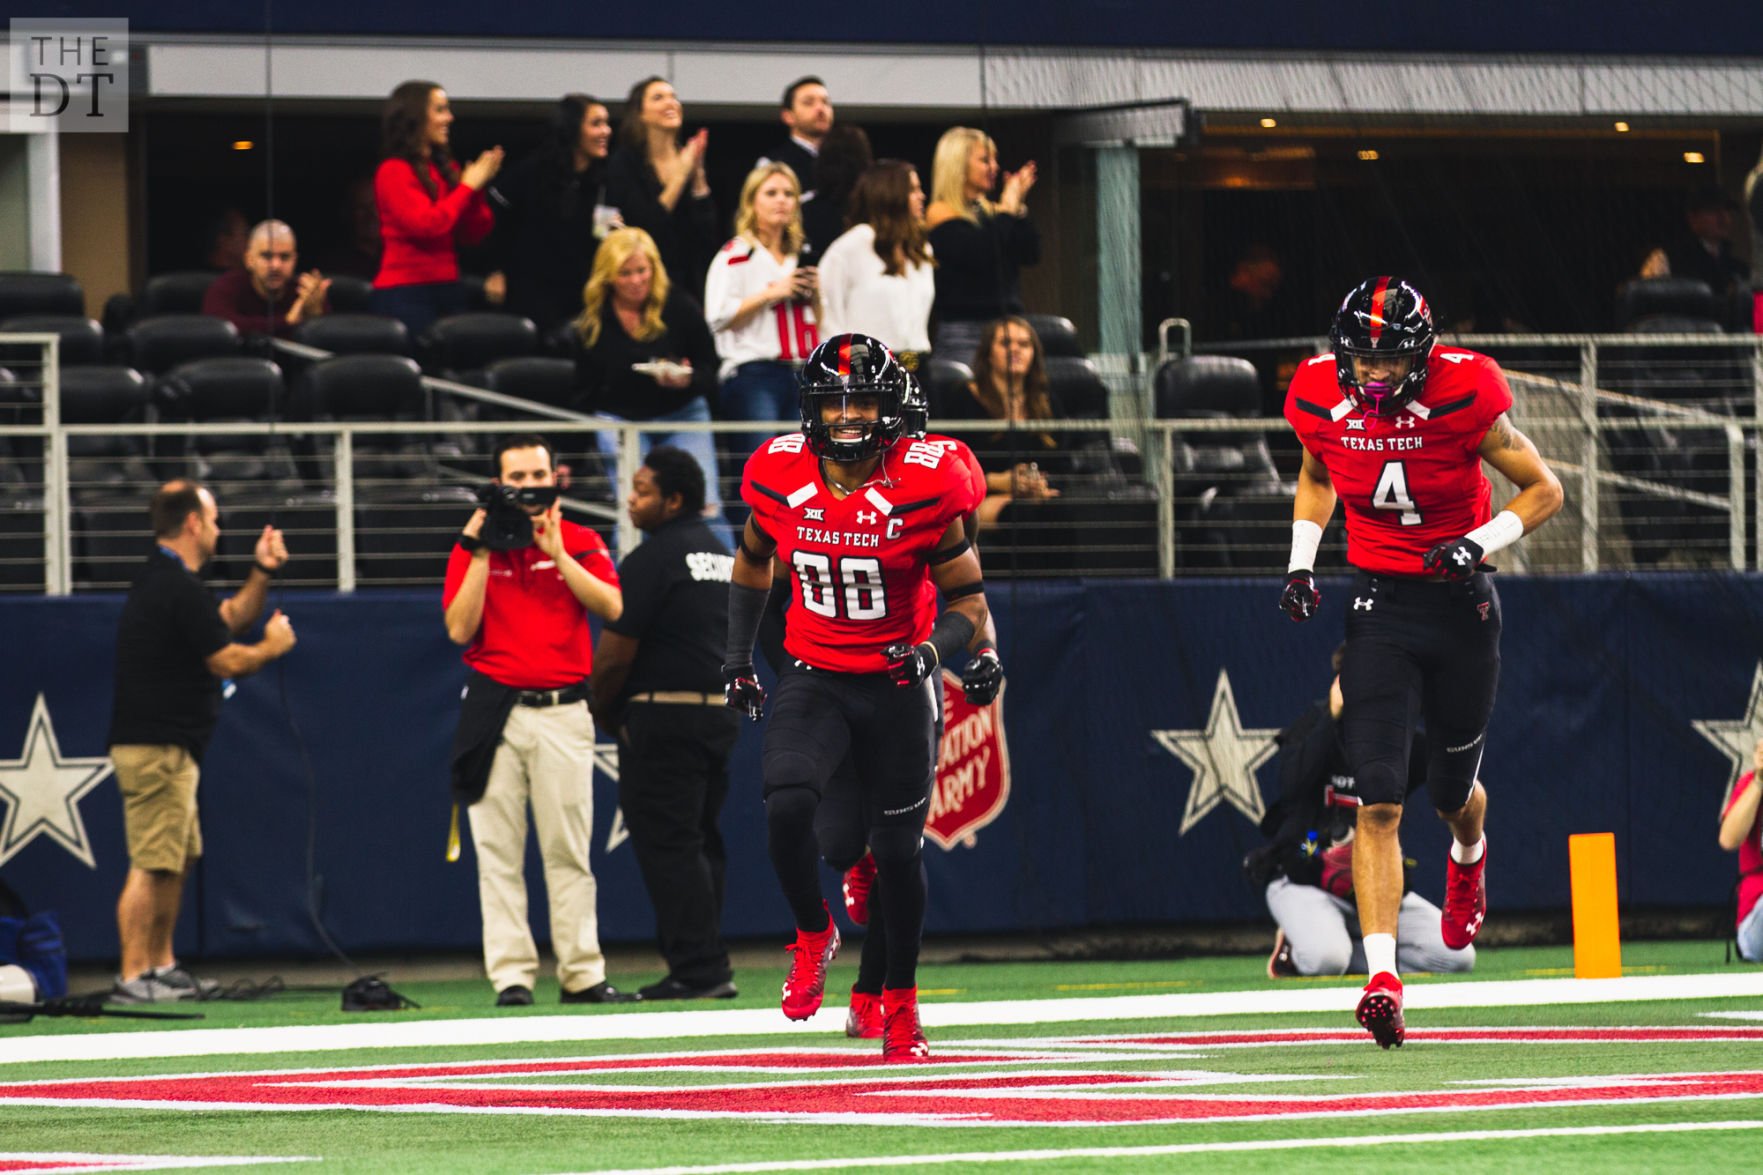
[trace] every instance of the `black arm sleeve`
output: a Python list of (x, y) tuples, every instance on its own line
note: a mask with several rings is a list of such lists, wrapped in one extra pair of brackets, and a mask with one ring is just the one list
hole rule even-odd
[(965, 649), (977, 631), (971, 619), (964, 614), (953, 610), (945, 610), (939, 616), (933, 628), (929, 641), (936, 650), (940, 662), (946, 662), (957, 653)]
[(751, 665), (755, 640), (766, 606), (768, 591), (731, 582), (729, 593), (729, 610), (728, 641), (725, 666)]

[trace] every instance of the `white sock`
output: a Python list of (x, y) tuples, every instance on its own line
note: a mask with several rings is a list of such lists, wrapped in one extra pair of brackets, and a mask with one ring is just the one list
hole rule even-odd
[(1368, 976), (1373, 977), (1380, 973), (1397, 974), (1396, 957), (1396, 937), (1392, 934), (1368, 934), (1363, 937), (1363, 946), (1367, 961)]
[(1451, 859), (1461, 865), (1472, 865), (1481, 860), (1485, 850), (1485, 834), (1472, 845), (1466, 845), (1453, 838), (1450, 853)]

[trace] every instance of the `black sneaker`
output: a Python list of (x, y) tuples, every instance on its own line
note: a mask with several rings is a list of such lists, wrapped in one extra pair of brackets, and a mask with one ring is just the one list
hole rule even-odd
[(523, 985), (512, 985), (497, 992), (496, 1006), (502, 1007), (521, 1006), (531, 1006), (534, 1002), (531, 990)]
[(157, 981), (169, 987), (190, 991), (192, 999), (203, 1000), (218, 998), (222, 984), (215, 980), (195, 977), (186, 969), (178, 965), (174, 964), (167, 967), (151, 970), (147, 973)]
[(670, 976), (655, 983), (640, 988), (638, 994), (642, 1001), (700, 999), (730, 999), (738, 996), (738, 991), (731, 979), (705, 985), (688, 984)]
[(642, 998), (638, 993), (621, 992), (606, 981), (601, 982), (578, 991), (563, 990), (561, 994), (561, 1002), (565, 1004), (591, 1003), (596, 1004), (610, 1004), (636, 1002)]

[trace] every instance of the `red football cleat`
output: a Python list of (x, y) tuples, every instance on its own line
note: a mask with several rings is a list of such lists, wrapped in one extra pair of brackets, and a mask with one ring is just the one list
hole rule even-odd
[(872, 886), (878, 869), (872, 854), (867, 852), (843, 875), (843, 897), (848, 916), (854, 925), (867, 926), (869, 919), (869, 902)]
[(904, 989), (884, 989), (881, 998), (883, 1021), (883, 1060), (887, 1062), (915, 1062), (929, 1057), (928, 1045), (920, 1024), (916, 999), (917, 991), (915, 987)]
[(881, 996), (857, 991), (853, 989), (844, 1032), (850, 1038), (873, 1039), (883, 1037), (884, 1021)]
[(1388, 972), (1378, 972), (1367, 985), (1357, 1007), (1356, 1017), (1361, 1026), (1368, 1030), (1380, 1046), (1386, 1050), (1393, 1045), (1400, 1048), (1405, 1038), (1405, 1026), (1402, 1008), (1402, 983), (1398, 977)]
[(796, 955), (782, 988), (781, 1008), (788, 1019), (805, 1020), (812, 1016), (822, 1005), (827, 966), (838, 953), (841, 943), (839, 933), (828, 912), (826, 930), (812, 933), (797, 930), (795, 942), (788, 947)]
[(1484, 921), (1487, 907), (1485, 875), (1488, 848), (1484, 837), (1482, 857), (1475, 864), (1465, 866), (1448, 857), (1447, 866), (1447, 886), (1441, 920), (1441, 934), (1446, 947), (1458, 951), (1473, 943)]

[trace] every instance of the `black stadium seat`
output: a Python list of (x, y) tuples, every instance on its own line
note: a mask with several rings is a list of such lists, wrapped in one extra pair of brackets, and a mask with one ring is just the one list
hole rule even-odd
[[(104, 433), (69, 433), (67, 444), (73, 540), (73, 581), (75, 586), (116, 588), (128, 584), (135, 575), (145, 548), (145, 505), (152, 490), (163, 479), (151, 463), (148, 438), (138, 434)], [(139, 372), (127, 367), (83, 366), (62, 372), (60, 410), (63, 423), (76, 425), (130, 425), (150, 422), (150, 384)]]
[(137, 302), (135, 313), (141, 317), (171, 314), (200, 314), (207, 289), (220, 274), (216, 271), (200, 270), (196, 271), (180, 271), (152, 276), (147, 281)]
[(539, 353), (538, 328), (528, 319), (517, 315), (495, 312), (467, 312), (440, 319), (431, 326), (424, 339), (425, 369), (449, 379), (473, 375), (497, 360)]
[[(59, 362), (63, 367), (104, 363), (105, 341), (102, 329), (97, 322), (81, 315), (43, 314), (26, 314), (0, 320), (0, 333), (53, 334), (59, 337)], [(21, 355), (28, 351), (28, 362), (37, 362), (38, 348), (32, 347), (21, 350)], [(20, 348), (7, 347), (8, 362), (13, 360), (12, 352)]]
[(15, 271), (0, 272), (0, 320), (26, 314), (85, 315), (86, 311), (83, 289), (77, 279), (68, 274)]
[(1159, 418), (1179, 418), (1193, 415), (1196, 411), (1215, 412), (1238, 418), (1253, 416), (1258, 412), (1261, 400), (1260, 377), (1252, 363), (1242, 358), (1218, 355), (1193, 355), (1167, 361), (1156, 371), (1154, 378), (1155, 412)]
[(408, 355), (410, 350), (408, 331), (403, 322), (391, 317), (362, 313), (333, 313), (298, 324), (293, 333), (294, 341), (339, 355), (368, 354)]
[(131, 325), (126, 332), (126, 351), (131, 366), (150, 374), (163, 373), (180, 364), (197, 359), (236, 356), (240, 348), (240, 336), (235, 327), (224, 319), (197, 314), (169, 314), (141, 319)]
[(371, 312), (372, 300), (372, 285), (369, 280), (351, 275), (328, 275), (331, 284), (327, 294), (327, 309), (330, 314), (362, 314)]
[(1088, 420), (1105, 420), (1109, 418), (1109, 394), (1107, 386), (1093, 362), (1084, 357), (1048, 356), (1044, 363), (1051, 395), (1058, 408), (1058, 414), (1066, 418)]
[(522, 356), (494, 361), (484, 369), (484, 386), (491, 390), (557, 409), (574, 409), (577, 395), (575, 365), (566, 359), (538, 356)]
[(1040, 340), (1045, 357), (1085, 358), (1073, 321), (1063, 316), (1048, 314), (1029, 314), (1024, 316)]
[(1719, 304), (1707, 283), (1697, 279), (1680, 277), (1660, 277), (1656, 278), (1635, 278), (1623, 284), (1618, 290), (1615, 317), (1619, 329), (1631, 329), (1638, 323), (1648, 318), (1660, 315), (1708, 320), (1717, 324), (1723, 319), (1724, 307)]

